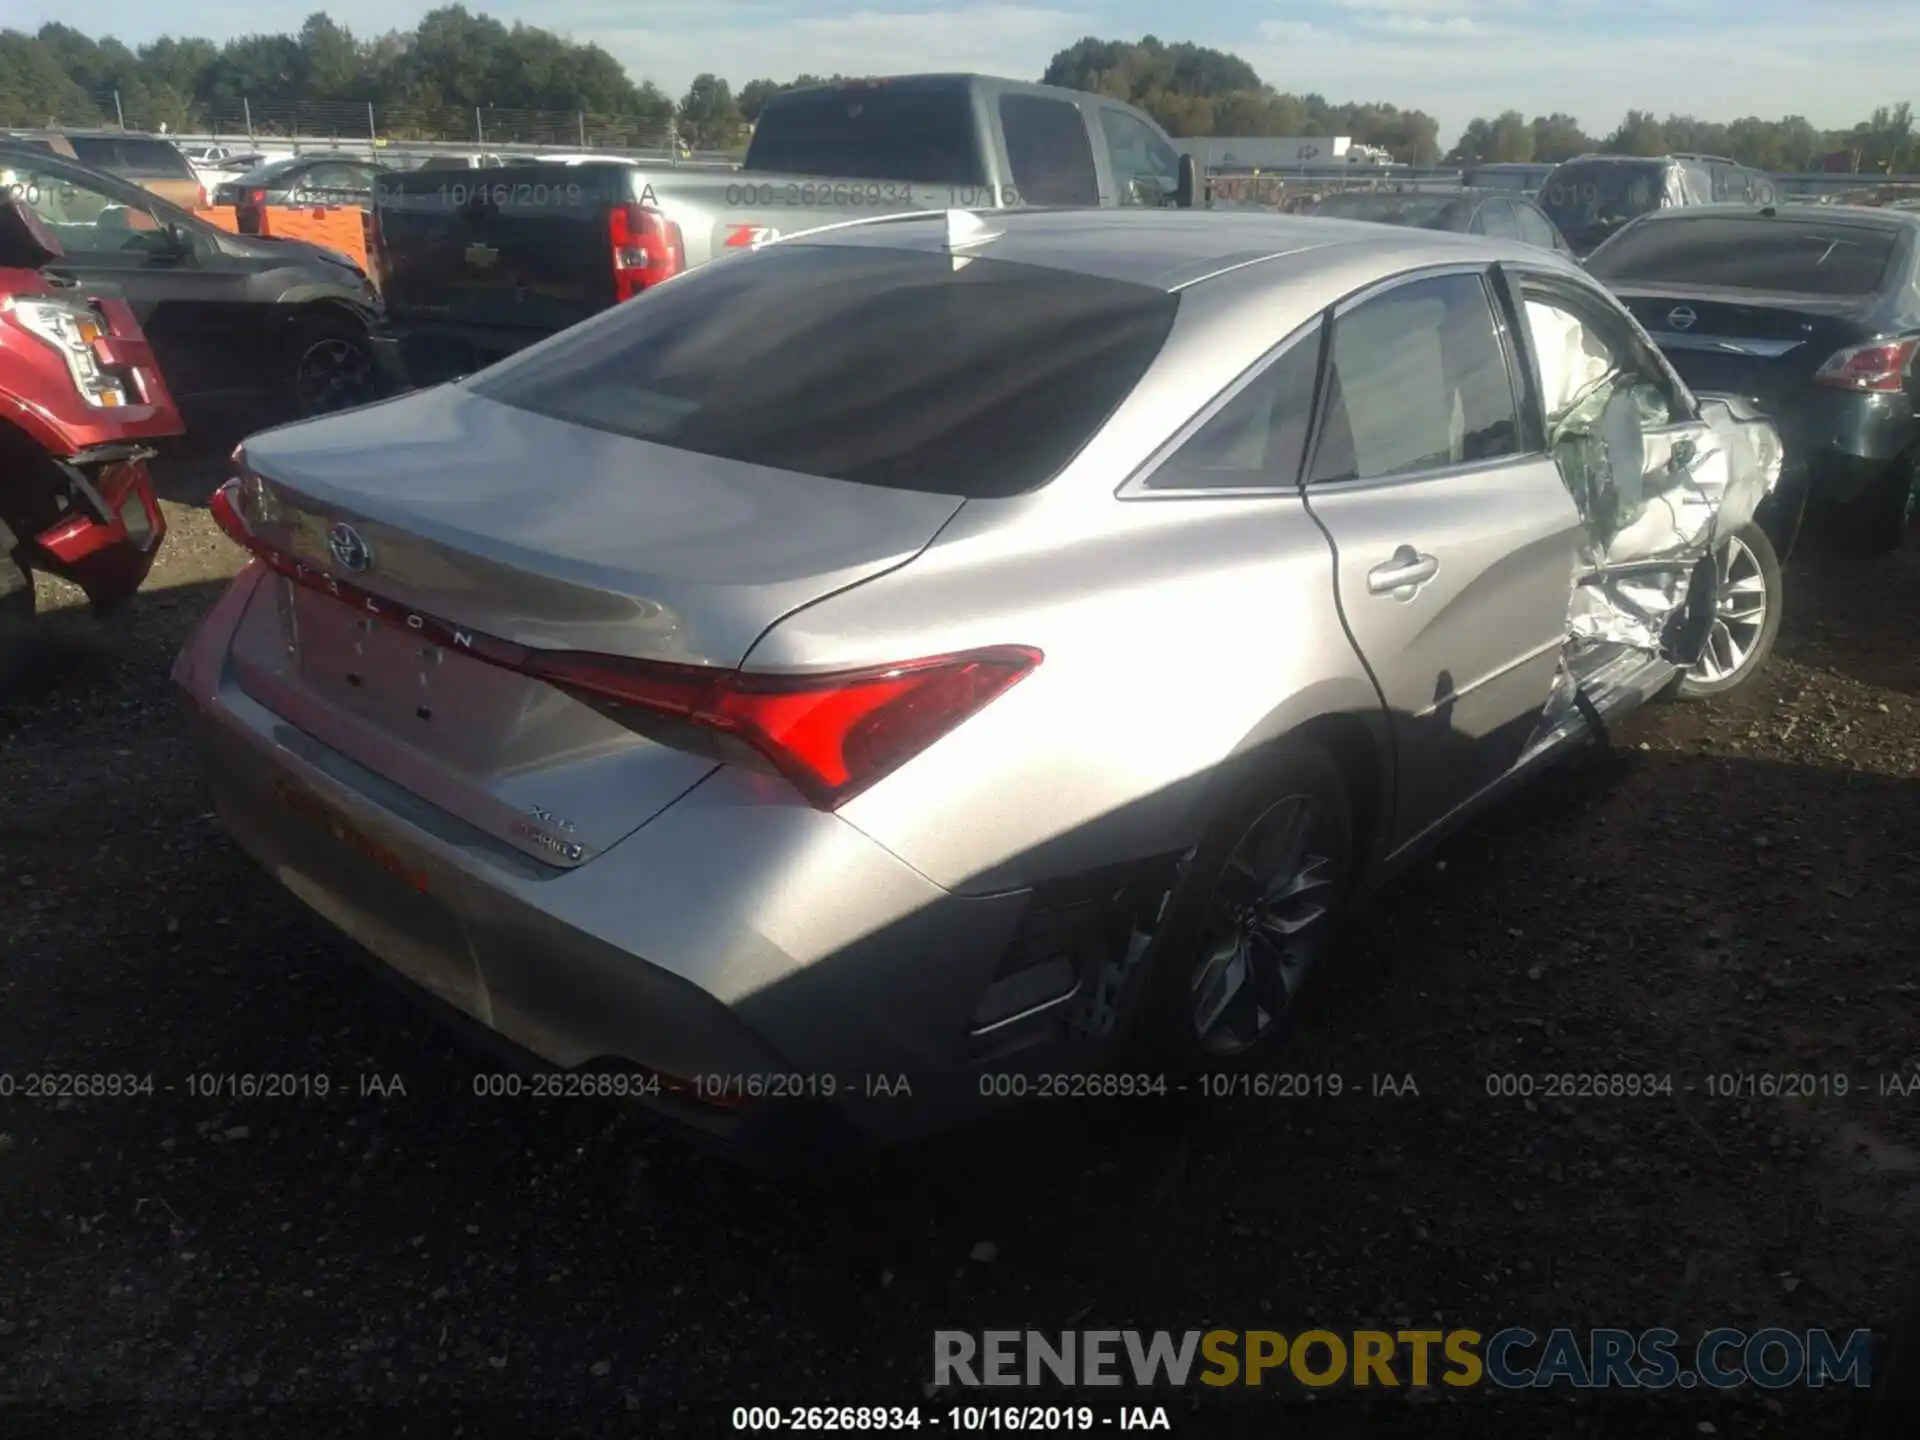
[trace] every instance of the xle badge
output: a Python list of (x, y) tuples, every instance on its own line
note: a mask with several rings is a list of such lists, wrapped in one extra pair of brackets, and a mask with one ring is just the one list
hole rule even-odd
[[(576, 841), (561, 838), (529, 820), (522, 819), (515, 822), (513, 828), (516, 833), (540, 848), (569, 863), (576, 863), (584, 859), (584, 847)], [(572, 824), (537, 806), (530, 809), (530, 814), (544, 824), (568, 832), (575, 830)]]

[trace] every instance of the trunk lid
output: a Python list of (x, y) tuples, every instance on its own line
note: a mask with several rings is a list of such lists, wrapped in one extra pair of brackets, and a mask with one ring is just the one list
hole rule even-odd
[(609, 216), (611, 205), (628, 201), (632, 167), (612, 165), (522, 165), (472, 171), (436, 170), (381, 176), (377, 188), (376, 211), (387, 311), (396, 321), (419, 319), (526, 331), (530, 339), (561, 330), (613, 305), (616, 298)]
[[(714, 759), (650, 739), (554, 686), (476, 657), (489, 642), (735, 668), (765, 629), (800, 606), (904, 563), (922, 550), (962, 503), (951, 497), (885, 490), (724, 461), (565, 424), (444, 387), (253, 438), (246, 454), (261, 487), (250, 517), (256, 539), (351, 588), (335, 596), (269, 573), (237, 631), (232, 656), (237, 681), (253, 699), (331, 748), (532, 857), (558, 865), (582, 864), (657, 814), (714, 769)], [(356, 539), (336, 547), (343, 525)]]
[(1855, 300), (1717, 289), (1613, 285), (1609, 286), (1647, 330), (1688, 384), (1697, 390), (1717, 390), (1753, 396), (1773, 408), (1792, 407), (1803, 400), (1814, 372), (1836, 351), (1874, 337), (1871, 296)]

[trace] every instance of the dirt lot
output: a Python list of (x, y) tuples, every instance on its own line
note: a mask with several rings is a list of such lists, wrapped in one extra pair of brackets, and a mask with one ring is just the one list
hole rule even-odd
[[(107, 626), (60, 612), (42, 680), (0, 707), (0, 1070), (152, 1075), (151, 1098), (0, 1103), (0, 1431), (71, 1434), (134, 1422), (262, 1433), (352, 1429), (339, 1406), (381, 1406), (385, 1427), (463, 1416), (474, 1435), (513, 1415), (646, 1434), (719, 1434), (735, 1403), (924, 1404), (934, 1328), (1500, 1326), (1851, 1327), (1885, 1322), (1920, 1229), (1920, 1100), (1879, 1095), (1880, 1076), (1919, 1074), (1920, 549), (1878, 564), (1796, 556), (1782, 650), (1758, 694), (1718, 708), (1667, 707), (1635, 719), (1610, 759), (1577, 766), (1460, 837), (1368, 917), (1301, 1067), (1412, 1076), (1418, 1096), (1186, 1106), (1145, 1102), (1033, 1114), (856, 1176), (781, 1184), (734, 1174), (610, 1108), (475, 1099), (472, 1062), (351, 963), (332, 934), (237, 854), (208, 813), (166, 683), (170, 658), (236, 559), (198, 505), (212, 477), (196, 471), (170, 481), (172, 535), (156, 576), (131, 613)], [(1370, 1405), (1369, 1433), (1808, 1436), (1842, 1434), (1851, 1406), (1833, 1392), (1550, 1403), (1497, 1394), (1296, 1399), (1287, 1414), (1345, 1425)], [(1488, 1095), (1489, 1075), (1623, 1070), (1672, 1076), (1671, 1097), (1544, 1103)], [(330, 1100), (233, 1102), (189, 1095), (190, 1074), (247, 1070), (329, 1074)], [(1273, 1433), (1271, 1393), (1164, 1397), (1179, 1434)], [(1851, 1094), (1808, 1101), (1715, 1097), (1709, 1075), (1775, 1070), (1850, 1077)], [(368, 1076), (398, 1077), (405, 1095), (358, 1095)]]

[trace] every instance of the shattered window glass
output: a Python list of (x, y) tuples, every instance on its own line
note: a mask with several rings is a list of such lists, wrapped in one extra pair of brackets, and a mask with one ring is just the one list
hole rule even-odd
[(1614, 534), (1632, 522), (1645, 499), (1646, 432), (1666, 426), (1675, 419), (1665, 387), (1645, 371), (1630, 345), (1614, 342), (1586, 317), (1556, 301), (1530, 293), (1524, 302), (1531, 345), (1539, 370), (1549, 449), (1590, 532), (1598, 539)]

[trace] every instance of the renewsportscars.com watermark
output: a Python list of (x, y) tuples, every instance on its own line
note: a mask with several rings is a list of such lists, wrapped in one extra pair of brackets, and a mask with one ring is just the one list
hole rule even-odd
[(1270, 1330), (937, 1331), (934, 1337), (933, 1385), (958, 1387), (1260, 1386), (1270, 1383), (1313, 1387), (1469, 1387), (1669, 1390), (1846, 1386), (1863, 1389), (1871, 1386), (1872, 1332), (1714, 1329), (1688, 1345), (1671, 1329), (1556, 1328), (1541, 1334), (1521, 1326), (1488, 1333), (1471, 1329), (1306, 1331), (1291, 1334)]

